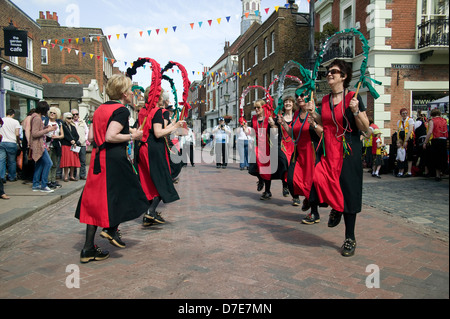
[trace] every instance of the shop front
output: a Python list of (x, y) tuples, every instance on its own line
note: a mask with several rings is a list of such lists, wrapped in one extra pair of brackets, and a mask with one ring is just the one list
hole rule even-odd
[(3, 107), (2, 114), (6, 114), (7, 109), (13, 109), (16, 113), (15, 118), (21, 122), (26, 117), (29, 110), (36, 107), (38, 101), (43, 99), (43, 86), (15, 77), (9, 74), (4, 74), (3, 83), (4, 94), (2, 95), (3, 101)]

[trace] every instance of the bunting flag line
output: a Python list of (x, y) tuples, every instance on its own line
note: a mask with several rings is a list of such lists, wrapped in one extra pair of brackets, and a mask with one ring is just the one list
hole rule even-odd
[[(81, 53), (82, 58), (88, 57), (92, 60), (95, 56), (99, 60), (103, 59), (99, 55), (81, 50), (81, 47), (73, 47), (74, 44), (79, 45), (90, 44), (94, 42), (100, 42), (104, 39), (108, 41), (116, 40), (120, 41), (121, 39), (126, 40), (130, 33), (117, 33), (99, 36), (82, 36), (57, 39), (42, 39), (41, 42), (42, 46), (53, 50), (57, 45), (61, 52), (65, 49), (70, 54), (73, 50), (77, 56)], [(223, 18), (216, 18), (203, 21), (193, 22), (186, 25), (158, 28), (146, 30), (140, 30), (136, 32), (136, 38), (143, 39), (147, 37), (158, 36), (165, 34), (169, 34), (169, 30), (176, 32), (181, 28), (187, 27), (191, 31), (202, 28), (205, 21), (208, 23), (209, 27), (214, 26), (217, 22), (217, 25), (222, 25)], [(248, 11), (244, 13), (247, 17), (251, 13), (260, 16), (263, 12), (267, 15), (271, 14), (271, 9), (273, 9), (277, 12), (281, 6), (276, 6), (273, 8), (268, 7), (260, 10)], [(118, 60), (114, 58), (104, 57), (105, 62), (109, 61), (113, 64), (120, 62), (126, 67), (132, 64), (127, 61)], [(240, 78), (251, 75), (251, 71), (242, 73), (236, 72), (230, 79), (235, 81), (238, 77)], [(212, 82), (207, 85), (214, 86), (229, 81), (228, 77), (227, 79)], [(203, 75), (206, 73), (202, 71), (191, 71), (192, 75)], [(225, 16), (226, 23), (230, 23), (231, 16)], [(367, 80), (362, 84), (365, 88), (367, 85)], [(289, 4), (285, 4), (285, 8), (289, 8)], [(159, 32), (164, 29), (164, 33)], [(205, 75), (209, 76), (208, 71)], [(143, 36), (145, 32), (147, 35)]]

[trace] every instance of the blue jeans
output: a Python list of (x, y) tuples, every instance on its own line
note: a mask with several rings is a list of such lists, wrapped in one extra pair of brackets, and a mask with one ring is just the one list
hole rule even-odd
[(7, 166), (9, 180), (13, 180), (16, 179), (16, 161), (17, 151), (18, 147), (16, 143), (8, 142), (0, 142), (0, 178), (5, 180), (6, 172), (6, 168)]
[(47, 186), (48, 182), (48, 178), (49, 172), (53, 164), (47, 150), (44, 150), (44, 152), (40, 159), (35, 163), (35, 170), (33, 178), (33, 189), (43, 189)]
[(239, 140), (238, 138), (238, 147), (240, 162), (240, 168), (244, 168), (249, 166), (248, 159), (248, 140)]

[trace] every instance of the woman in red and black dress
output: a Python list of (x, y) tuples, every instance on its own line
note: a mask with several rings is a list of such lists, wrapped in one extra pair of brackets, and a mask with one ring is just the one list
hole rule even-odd
[[(281, 158), (286, 161), (286, 167), (289, 167), (290, 161), (295, 148), (290, 129), (294, 121), (293, 121), (295, 102), (294, 98), (291, 96), (289, 96), (284, 99), (283, 104), (282, 113), (282, 117), (287, 126), (281, 125), (279, 130), (280, 142), (280, 150), (285, 155)], [(285, 197), (289, 196), (289, 192), (287, 178), (287, 169), (282, 177), (283, 196)], [(294, 195), (294, 203), (299, 200), (297, 195)], [(279, 120), (278, 124), (282, 124)]]
[(279, 155), (284, 156), (277, 146), (276, 148), (277, 141), (274, 139), (278, 130), (277, 126), (273, 119), (270, 115), (271, 111), (267, 109), (266, 102), (261, 99), (254, 102), (254, 108), (256, 112), (252, 119), (252, 133), (254, 136), (255, 144), (254, 151), (250, 153), (249, 170), (248, 169), (249, 174), (258, 177), (257, 188), (258, 193), (264, 188), (264, 192), (259, 199), (264, 200), (270, 199), (272, 195), (270, 190), (271, 186), (271, 181), (274, 179), (280, 179), (283, 174), (287, 169), (287, 161), (279, 161)]
[[(165, 136), (169, 135), (183, 125), (184, 121), (179, 121), (165, 125), (163, 111), (163, 91), (159, 98), (158, 104), (147, 111), (148, 106), (139, 113), (139, 126), (144, 122), (145, 117), (147, 117), (142, 140), (139, 152), (139, 174), (142, 186), (147, 198), (150, 203), (150, 208), (143, 218), (143, 226), (149, 226), (155, 223), (162, 224), (166, 222), (156, 210), (161, 200), (165, 203), (172, 203), (180, 198), (175, 188), (171, 174), (169, 152), (166, 144), (166, 140)], [(147, 101), (150, 87), (146, 89), (145, 96)]]
[(348, 90), (352, 75), (352, 69), (348, 63), (336, 59), (330, 65), (327, 72), (327, 80), (332, 92), (322, 98), (321, 114), (316, 113), (313, 100), (308, 103), (307, 109), (318, 124), (323, 126), (325, 147), (325, 154), (315, 167), (313, 181), (314, 183), (309, 202), (326, 203), (332, 207), (328, 223), (328, 227), (334, 227), (338, 225), (343, 213), (345, 225), (345, 240), (340, 253), (344, 256), (351, 256), (355, 253), (356, 243), (354, 231), (355, 230), (356, 214), (361, 211), (362, 201), (362, 191), (363, 173), (361, 157), (362, 153), (362, 144), (360, 140), (360, 131), (368, 131), (369, 123), (362, 100), (354, 97), (355, 93)]
[(323, 130), (307, 113), (305, 99), (303, 93), (297, 97), (297, 103), (300, 108), (293, 116), (292, 126), (288, 124), (283, 117), (279, 117), (278, 121), (292, 137), (295, 150), (295, 154), (290, 164), (288, 172), (287, 180), (290, 191), (293, 196), (304, 196), (305, 198), (302, 210), (305, 211), (311, 207), (311, 211), (301, 222), (305, 224), (313, 224), (321, 222), (318, 210), (318, 203), (313, 203), (309, 204), (309, 199), (313, 180), (315, 165), (321, 157), (316, 153), (320, 140), (320, 136)]
[(106, 85), (106, 92), (113, 101), (100, 105), (93, 115), (93, 122), (89, 131), (89, 141), (95, 145), (85, 186), (78, 203), (75, 216), (83, 223), (87, 224), (86, 240), (80, 256), (81, 262), (85, 263), (94, 260), (102, 260), (109, 257), (109, 253), (94, 245), (94, 237), (98, 226), (104, 228), (100, 235), (108, 240), (114, 245), (121, 248), (125, 247), (118, 229), (118, 225), (141, 216), (150, 207), (139, 182), (139, 178), (133, 170), (132, 165), (128, 160), (126, 148), (130, 140), (139, 140), (142, 136), (142, 131), (129, 128), (128, 120), (130, 114), (125, 105), (131, 103), (133, 96), (131, 80), (123, 75), (119, 74), (111, 77)]

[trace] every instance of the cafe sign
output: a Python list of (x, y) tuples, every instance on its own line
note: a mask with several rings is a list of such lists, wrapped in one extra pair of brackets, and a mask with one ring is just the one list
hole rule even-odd
[(27, 31), (17, 30), (15, 27), (14, 29), (7, 27), (3, 29), (4, 31), (4, 55), (8, 56), (27, 57), (28, 55)]

